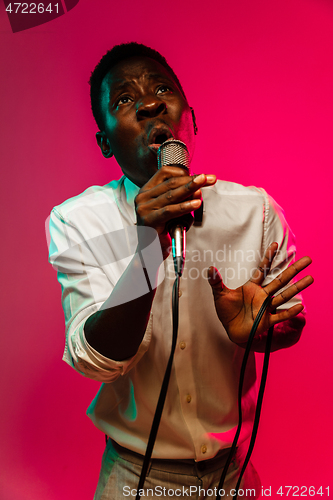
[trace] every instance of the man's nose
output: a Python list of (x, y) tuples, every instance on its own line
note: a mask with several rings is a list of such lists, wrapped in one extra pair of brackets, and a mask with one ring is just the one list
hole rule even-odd
[(136, 112), (138, 120), (141, 120), (147, 118), (152, 118), (164, 113), (167, 107), (165, 103), (156, 96), (146, 96), (140, 100), (137, 104), (137, 108)]

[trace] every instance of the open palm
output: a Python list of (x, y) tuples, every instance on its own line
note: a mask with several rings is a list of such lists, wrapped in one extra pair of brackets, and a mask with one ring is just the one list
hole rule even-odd
[(255, 275), (243, 285), (233, 290), (228, 288), (223, 284), (222, 279), (217, 269), (213, 267), (209, 268), (208, 278), (213, 291), (216, 310), (219, 318), (232, 341), (236, 343), (243, 343), (247, 341), (255, 318), (262, 304), (268, 295), (272, 298), (259, 324), (256, 335), (260, 335), (276, 324), (291, 319), (301, 312), (303, 308), (302, 303), (276, 313), (276, 308), (287, 302), (295, 295), (313, 283), (313, 278), (309, 275), (292, 284), (286, 289), (275, 295), (279, 290), (283, 288), (301, 271), (311, 263), (310, 257), (304, 257), (292, 264), (269, 284), (263, 287), (261, 285), (270, 269), (271, 264), (278, 247), (277, 243), (273, 243), (266, 251), (264, 258), (258, 267)]

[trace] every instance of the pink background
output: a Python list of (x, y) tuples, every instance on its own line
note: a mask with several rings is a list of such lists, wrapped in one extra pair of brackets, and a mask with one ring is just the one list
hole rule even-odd
[(13, 34), (2, 3), (0, 7), (1, 68), (1, 200), (3, 204), (1, 223), (2, 246), (1, 383), (1, 500), (63, 500), (92, 499), (105, 440), (84, 414), (99, 385), (80, 376), (61, 361), (64, 339), (64, 324), (55, 272), (47, 262), (44, 222), (53, 206), (95, 184), (104, 184), (121, 174), (113, 160), (105, 161), (97, 148), (94, 135), (97, 130), (90, 112), (88, 80), (92, 69), (106, 50), (116, 43), (135, 40), (153, 46), (165, 55), (181, 80), (190, 102), (196, 108), (199, 130), (196, 154), (192, 166), (194, 172), (216, 173), (219, 177), (249, 185), (263, 186), (284, 208), (289, 222), (297, 236), (299, 255), (310, 254), (313, 258), (312, 273), (317, 281), (305, 294), (308, 312), (308, 325), (301, 341), (291, 349), (272, 355), (260, 429), (253, 458), (265, 488), (272, 487), (272, 498), (282, 498), (273, 494), (280, 485), (327, 487), (332, 485), (332, 342), (330, 287), (331, 226), (333, 129), (333, 2), (326, 0), (210, 0), (201, 4), (186, 0), (174, 3), (149, 0), (93, 1), (81, 0), (74, 9), (60, 18), (36, 28)]

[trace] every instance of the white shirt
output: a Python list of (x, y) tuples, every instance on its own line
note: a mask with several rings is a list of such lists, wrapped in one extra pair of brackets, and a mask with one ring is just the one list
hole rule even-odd
[[(202, 225), (191, 227), (187, 234), (187, 249), (185, 269), (180, 285), (180, 315), (177, 347), (165, 405), (152, 457), (179, 459), (193, 458), (198, 461), (211, 458), (222, 448), (230, 446), (238, 424), (237, 395), (240, 368), (244, 350), (230, 341), (216, 314), (212, 293), (206, 277), (207, 269), (211, 264), (219, 269), (226, 287), (235, 288), (246, 282), (259, 264), (265, 249), (274, 241), (278, 242), (279, 250), (273, 262), (272, 271), (265, 281), (267, 283), (288, 265), (295, 252), (294, 237), (285, 220), (280, 207), (261, 189), (220, 181), (215, 186), (203, 188), (204, 209)], [(97, 427), (121, 445), (138, 453), (144, 454), (171, 346), (172, 333), (171, 292), (174, 280), (173, 261), (170, 255), (161, 267), (158, 285), (145, 335), (136, 355), (128, 360), (118, 362), (105, 357), (93, 349), (87, 342), (84, 335), (84, 322), (103, 305), (132, 258), (136, 244), (136, 221), (134, 199), (140, 189), (123, 176), (103, 187), (94, 186), (52, 210), (50, 218), (50, 261), (58, 272), (58, 279), (62, 287), (62, 300), (66, 324), (66, 345), (63, 359), (81, 373), (103, 383), (87, 413)], [(255, 358), (253, 352), (249, 358), (243, 393), (243, 425), (239, 443), (250, 436), (257, 390), (256, 381)], [(282, 308), (290, 307), (302, 299), (297, 295)], [(143, 280), (142, 290), (133, 293), (146, 293), (147, 283)]]

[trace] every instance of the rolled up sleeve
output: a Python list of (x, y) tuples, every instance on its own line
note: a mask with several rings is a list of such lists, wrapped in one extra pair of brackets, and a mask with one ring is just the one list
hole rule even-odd
[(151, 313), (144, 337), (135, 356), (122, 361), (115, 361), (104, 356), (97, 351), (87, 342), (84, 332), (84, 325), (87, 318), (81, 321), (77, 327), (73, 329), (71, 333), (67, 336), (67, 352), (64, 353), (63, 360), (67, 362), (82, 374), (92, 379), (105, 383), (110, 383), (114, 381), (120, 376), (128, 372), (142, 357), (148, 348), (151, 339), (152, 323), (152, 315)]
[[(122, 361), (116, 361), (105, 357), (90, 346), (85, 338), (84, 329), (85, 322), (90, 316), (98, 311), (111, 293), (117, 281), (132, 258), (130, 253), (119, 262), (114, 262), (103, 266), (100, 259), (101, 247), (104, 251), (107, 246), (100, 237), (98, 241), (99, 253), (94, 251), (94, 245), (89, 244), (89, 240), (81, 233), (69, 218), (60, 213), (56, 208), (52, 210), (49, 220), (49, 261), (57, 272), (57, 276), (62, 290), (62, 304), (65, 316), (66, 330), (66, 339), (63, 360), (84, 376), (101, 382), (108, 383), (112, 382), (130, 370), (141, 358), (147, 350), (151, 339), (152, 323), (152, 314), (149, 319), (145, 334), (137, 352), (134, 356)], [(109, 332), (112, 334), (112, 325)]]

